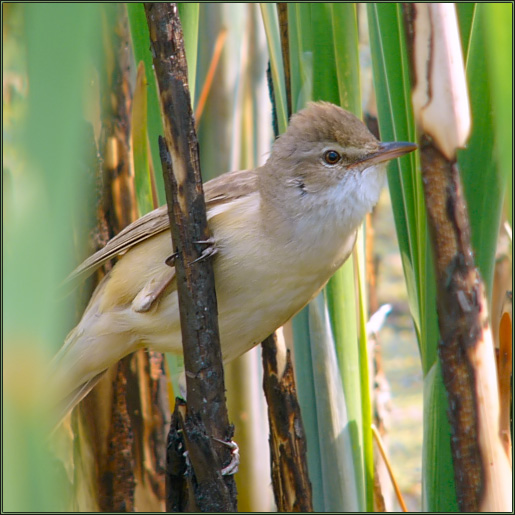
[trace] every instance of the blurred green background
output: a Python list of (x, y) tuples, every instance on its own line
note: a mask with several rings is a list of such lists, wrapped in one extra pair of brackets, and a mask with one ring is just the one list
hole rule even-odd
[[(81, 479), (79, 467), (48, 450), (50, 424), (45, 396), (46, 366), (78, 316), (74, 301), (64, 295), (60, 284), (84, 256), (101, 188), (92, 172), (104, 156), (91, 145), (100, 141), (100, 90), (104, 71), (116, 55), (109, 44), (118, 10), (111, 4), (3, 4), (2, 9), (3, 37), (3, 285), (3, 508), (7, 511), (53, 511), (67, 508)], [(377, 302), (393, 304), (394, 310), (378, 337), (391, 398), (386, 440), (394, 468), (411, 510), (456, 510), (445, 401), (436, 363), (437, 333), (429, 247), (425, 231), (425, 216), (416, 159), (412, 156), (389, 170), (390, 195), (385, 190), (372, 221), (375, 237), (372, 251), (377, 258)], [(324, 294), (294, 322), (296, 369), (306, 430), (316, 510), (364, 511), (372, 509), (372, 439), (369, 427), (375, 398), (367, 391), (370, 371), (363, 327), (369, 315), (368, 279), (365, 275), (365, 230), (358, 244), (358, 252)], [(288, 110), (276, 4), (181, 4), (194, 108), (198, 107), (217, 43), (227, 30), (198, 128), (204, 180), (233, 169), (253, 167), (264, 162), (273, 139), (266, 69), (270, 60), (280, 132), (286, 127)], [(400, 4), (288, 4), (292, 107), (295, 112), (312, 99), (332, 100), (357, 113), (377, 114), (384, 140), (414, 139)], [(500, 294), (494, 280), (500, 222), (512, 223), (512, 4), (459, 4), (458, 15), (469, 82), (474, 129), (468, 146), (459, 156), (471, 219), (473, 240), (478, 262), (492, 297)], [(260, 383), (259, 349), (226, 370), (229, 404), (243, 458), (238, 480), (240, 510), (274, 510), (270, 487), (265, 408)], [(130, 79), (135, 88), (137, 63), (145, 61), (147, 111), (139, 124), (146, 127), (134, 149), (139, 200), (141, 213), (151, 208), (148, 179), (151, 155), (160, 201), (164, 200), (157, 146), (160, 118), (142, 4), (128, 4), (125, 14), (133, 42)], [(318, 372), (308, 353), (334, 340), (336, 378)], [(335, 432), (344, 434), (352, 423), (359, 431), (347, 435), (352, 445), (332, 446), (327, 420), (343, 407), (349, 417)], [(340, 388), (334, 400), (316, 394), (333, 380)], [(317, 316), (327, 314), (331, 322), (320, 336), (312, 327)], [(364, 280), (359, 290), (353, 287), (359, 273)], [(383, 483), (384, 495), (391, 500), (390, 485)], [(341, 495), (350, 487), (353, 499)], [(511, 239), (506, 254), (511, 261)]]

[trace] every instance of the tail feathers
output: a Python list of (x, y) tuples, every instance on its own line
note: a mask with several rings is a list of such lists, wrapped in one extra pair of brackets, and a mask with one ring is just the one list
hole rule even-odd
[(56, 420), (60, 422), (96, 385), (108, 369), (112, 365), (135, 349), (132, 336), (126, 333), (117, 331), (116, 322), (112, 321), (110, 314), (100, 314), (88, 311), (77, 327), (70, 332), (63, 346), (51, 362), (49, 381), (49, 391), (55, 411)]
[(104, 370), (77, 388), (61, 401), (58, 407), (58, 425), (62, 422), (65, 417), (86, 397), (97, 384), (108, 370)]
[(98, 285), (78, 325), (67, 335), (64, 344), (53, 359), (50, 365), (49, 388), (50, 397), (60, 424), (65, 416), (93, 389), (111, 366), (138, 348), (136, 334), (132, 332), (131, 319), (132, 311), (130, 305), (114, 306), (110, 309), (102, 309), (103, 293), (109, 282), (110, 274), (107, 274)]

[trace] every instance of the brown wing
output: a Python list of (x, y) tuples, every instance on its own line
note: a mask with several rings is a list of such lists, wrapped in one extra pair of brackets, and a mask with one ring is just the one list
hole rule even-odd
[[(143, 216), (128, 226), (108, 242), (104, 247), (88, 258), (68, 276), (67, 281), (83, 280), (108, 260), (126, 251), (135, 245), (169, 228), (169, 220), (166, 204)], [(257, 175), (256, 170), (245, 170), (227, 173), (207, 182), (204, 186), (205, 198), (209, 216), (209, 208), (249, 194), (257, 189)]]

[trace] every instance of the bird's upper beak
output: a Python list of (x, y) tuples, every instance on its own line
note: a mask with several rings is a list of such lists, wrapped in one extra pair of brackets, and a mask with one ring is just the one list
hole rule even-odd
[(352, 164), (351, 167), (365, 163), (368, 165), (376, 164), (394, 159), (402, 156), (417, 149), (418, 148), (416, 144), (408, 142), (391, 142), (387, 143), (381, 143), (378, 150), (367, 155), (358, 161)]

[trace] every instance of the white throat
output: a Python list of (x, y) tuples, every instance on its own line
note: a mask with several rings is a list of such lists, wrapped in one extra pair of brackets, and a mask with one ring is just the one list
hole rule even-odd
[(312, 203), (311, 208), (304, 213), (299, 213), (295, 226), (295, 238), (307, 244), (309, 240), (319, 248), (332, 247), (353, 234), (362, 222), (365, 216), (377, 203), (386, 178), (385, 164), (381, 163), (370, 167), (361, 172), (354, 174), (348, 174), (337, 187), (327, 189), (316, 193), (317, 197)]

